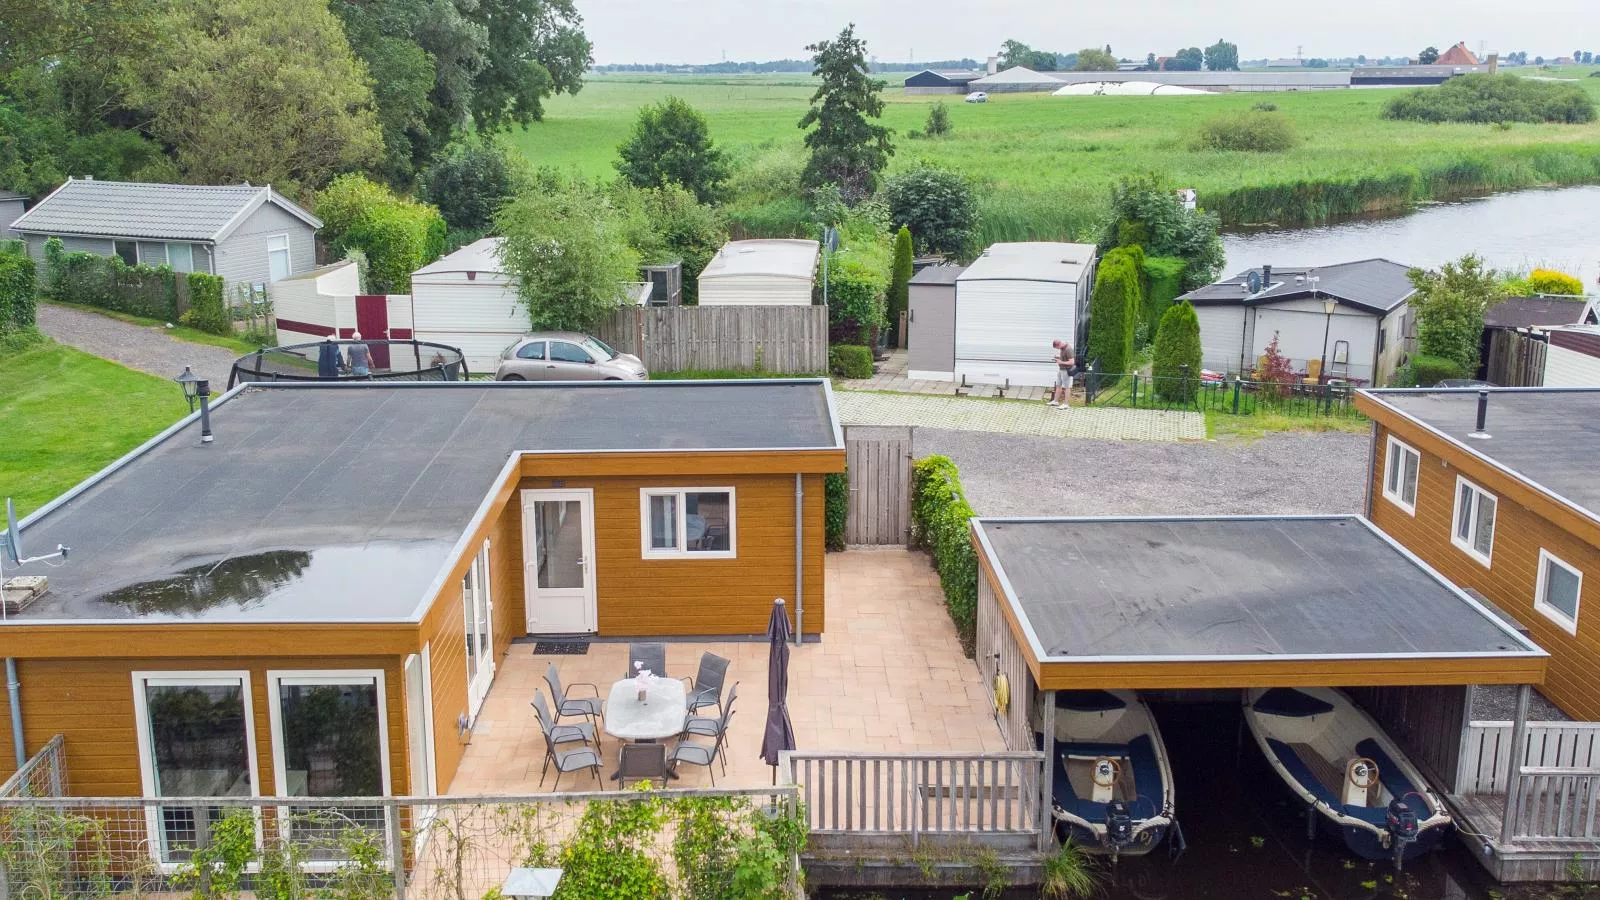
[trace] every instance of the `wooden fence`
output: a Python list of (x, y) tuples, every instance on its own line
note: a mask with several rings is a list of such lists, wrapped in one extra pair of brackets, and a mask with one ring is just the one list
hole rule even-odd
[(1489, 349), (1485, 364), (1485, 379), (1493, 384), (1508, 387), (1542, 386), (1548, 345), (1544, 339), (1504, 329), (1494, 329), (1489, 332)]
[(789, 751), (781, 755), (780, 769), (802, 798), (813, 849), (865, 848), (877, 842), (909, 840), (913, 847), (928, 843), (975, 843), (1029, 850), (1039, 845), (1041, 832), (1052, 824), (1041, 820), (1041, 781), (1046, 769), (1044, 754), (1036, 752), (959, 753), (865, 753)]
[[(1471, 722), (1463, 735), (1455, 789), (1456, 794), (1504, 794), (1511, 762), (1509, 757), (1513, 727), (1511, 722), (1479, 722)], [(1529, 722), (1527, 728), (1527, 745), (1520, 765), (1527, 768), (1600, 769), (1600, 722)]]
[(637, 355), (651, 372), (672, 372), (692, 370), (758, 370), (780, 374), (821, 374), (828, 371), (828, 309), (824, 306), (722, 306), (624, 307), (599, 325), (595, 335), (618, 350)]
[(913, 448), (913, 429), (909, 427), (867, 426), (852, 426), (845, 429), (849, 494), (849, 508), (846, 531), (846, 544), (883, 545), (903, 545), (907, 543), (910, 525), (910, 479)]
[(1600, 808), (1600, 767), (1526, 766), (1521, 771), (1521, 783), (1515, 793), (1510, 818), (1512, 839), (1518, 841), (1572, 841), (1593, 840), (1600, 836), (1596, 815)]

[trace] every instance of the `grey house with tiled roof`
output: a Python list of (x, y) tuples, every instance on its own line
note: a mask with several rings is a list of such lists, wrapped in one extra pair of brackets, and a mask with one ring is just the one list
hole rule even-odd
[(6, 190), (0, 190), (0, 239), (15, 239), (20, 236), (9, 228), (9, 223), (18, 217), (23, 213), (27, 199), (25, 195)]
[(34, 258), (43, 262), (45, 240), (59, 236), (68, 250), (120, 256), (128, 264), (167, 265), (181, 272), (203, 272), (223, 276), (230, 294), (237, 285), (265, 284), (311, 270), (315, 265), (314, 233), (322, 224), (318, 218), (265, 185), (199, 186), (71, 179), (11, 223), (10, 228), (26, 241)]

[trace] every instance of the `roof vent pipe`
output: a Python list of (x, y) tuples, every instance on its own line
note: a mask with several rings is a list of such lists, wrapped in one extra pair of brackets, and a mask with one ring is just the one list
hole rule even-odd
[(1492, 436), (1486, 432), (1486, 422), (1489, 393), (1487, 389), (1479, 389), (1478, 394), (1478, 399), (1475, 430), (1468, 437), (1475, 439), (1488, 439)]
[(1269, 264), (1264, 264), (1262, 268), (1262, 281), (1264, 289), (1271, 285), (1272, 271), (1272, 266)]

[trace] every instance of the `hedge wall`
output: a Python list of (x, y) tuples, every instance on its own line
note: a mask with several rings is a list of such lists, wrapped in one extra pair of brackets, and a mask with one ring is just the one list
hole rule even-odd
[(118, 256), (103, 256), (82, 252), (65, 252), (59, 238), (50, 238), (45, 245), (46, 262), (44, 295), (49, 299), (92, 306), (170, 322), (177, 319), (177, 299), (176, 274), (168, 267), (128, 266)]
[(848, 477), (846, 473), (831, 473), (825, 476), (825, 546), (828, 551), (841, 551), (845, 549), (845, 538), (847, 525), (849, 502)]
[(829, 361), (831, 374), (837, 377), (851, 379), (864, 379), (873, 377), (873, 356), (871, 347), (835, 344), (829, 347)]
[(1146, 257), (1143, 264), (1146, 288), (1144, 299), (1144, 321), (1148, 323), (1153, 337), (1165, 312), (1182, 293), (1182, 279), (1187, 266), (1186, 260), (1181, 257)]
[(223, 279), (219, 276), (202, 273), (188, 273), (186, 279), (188, 291), (188, 310), (180, 317), (184, 324), (202, 331), (220, 335), (232, 335), (233, 330), (230, 312), (224, 300)]
[(19, 252), (12, 245), (0, 249), (0, 332), (33, 326), (35, 320), (37, 297), (36, 270), (34, 262), (24, 249)]
[(957, 467), (948, 457), (935, 455), (916, 461), (912, 475), (912, 546), (928, 550), (938, 571), (948, 610), (966, 654), (972, 656), (974, 647), (978, 573), (976, 552), (972, 544), (969, 521), (974, 512), (964, 497)]

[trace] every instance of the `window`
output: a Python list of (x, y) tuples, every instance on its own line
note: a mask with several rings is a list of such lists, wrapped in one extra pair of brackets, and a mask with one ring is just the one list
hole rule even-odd
[(641, 490), (641, 510), (643, 534), (642, 548), (644, 557), (683, 557), (731, 558), (735, 556), (735, 515), (734, 488), (647, 489)]
[(495, 667), (493, 655), (492, 603), (490, 593), (489, 541), (485, 541), (480, 552), (469, 567), (462, 584), (464, 634), (469, 698), (469, 716), (475, 717), (492, 683)]
[(195, 271), (194, 264), (193, 245), (186, 243), (167, 243), (166, 250), (168, 264), (175, 272), (186, 273)]
[(137, 243), (133, 241), (124, 241), (118, 240), (113, 242), (114, 254), (130, 267), (138, 264), (138, 258)]
[(551, 341), (549, 345), (550, 360), (556, 361), (589, 364), (595, 361), (586, 351), (574, 344), (560, 341)]
[(1385, 350), (1387, 342), (1387, 330), (1380, 324), (1377, 333), (1377, 352), (1381, 354)]
[[(250, 797), (259, 795), (255, 763), (253, 722), (247, 672), (133, 673), (137, 733), (144, 795), (148, 797)], [(152, 853), (159, 864), (180, 863), (208, 841), (210, 829), (230, 812), (228, 808), (203, 806), (158, 806), (146, 811)]]
[(517, 358), (531, 360), (541, 360), (545, 359), (545, 343), (541, 341), (537, 341), (526, 344), (519, 348), (515, 354)]
[(1384, 497), (1411, 515), (1415, 514), (1420, 456), (1416, 450), (1391, 436), (1387, 440), (1385, 478), (1382, 493)]
[[(388, 755), (384, 679), (381, 669), (302, 672), (269, 672), (270, 715), (277, 793), (285, 797), (375, 797), (389, 794)], [(352, 824), (381, 833), (386, 823), (383, 807), (322, 807), (298, 804), (279, 811), (287, 819), (289, 836), (312, 862), (341, 860), (340, 833)]]
[(1534, 607), (1571, 634), (1576, 634), (1582, 575), (1580, 571), (1541, 548)]
[(270, 281), (276, 281), (290, 276), (291, 270), (289, 240), (287, 235), (275, 235), (267, 238), (267, 252), (269, 267)]
[(1458, 476), (1452, 537), (1452, 543), (1486, 566), (1490, 564), (1492, 549), (1497, 498)]

